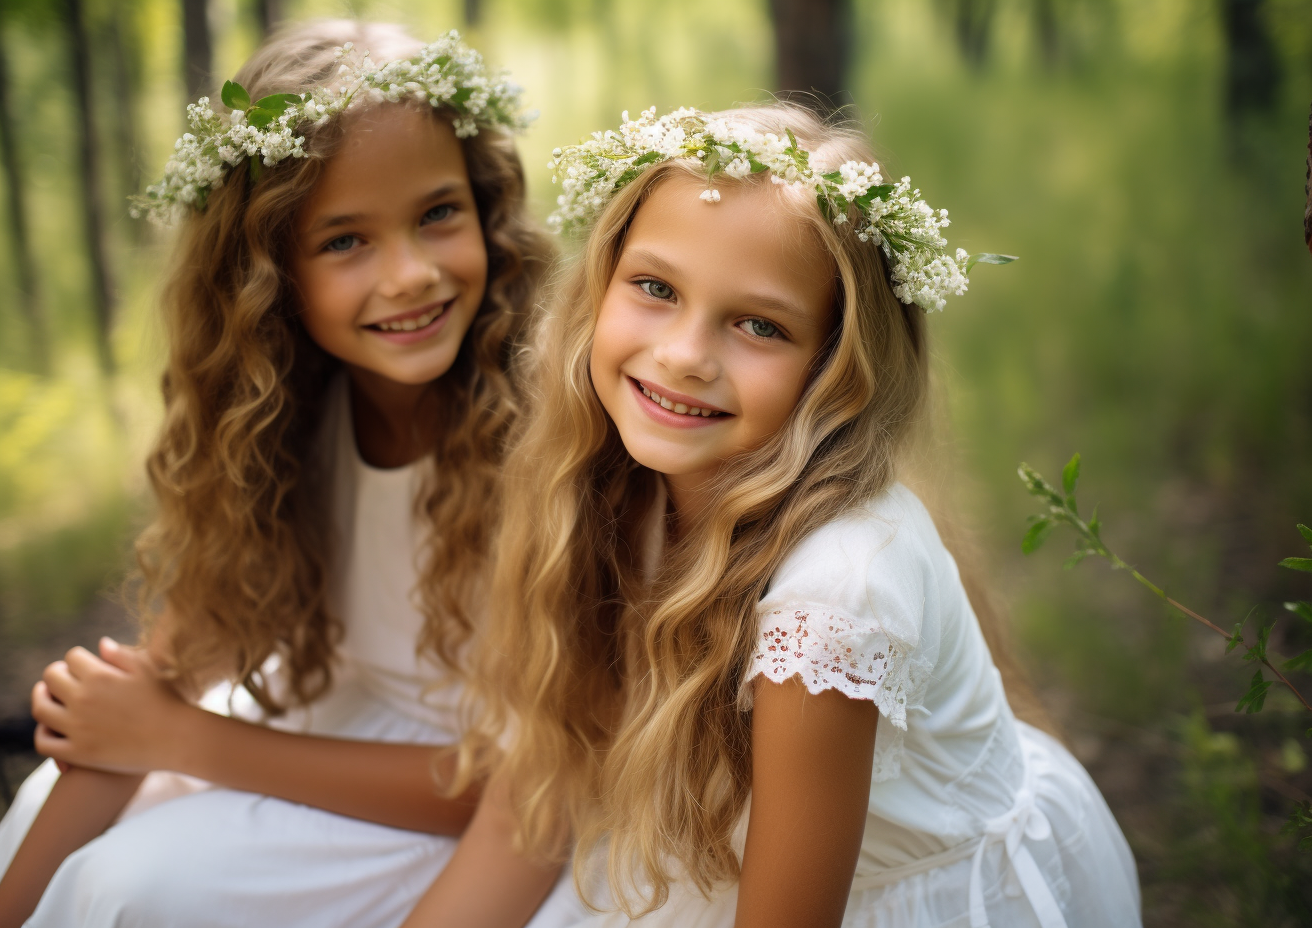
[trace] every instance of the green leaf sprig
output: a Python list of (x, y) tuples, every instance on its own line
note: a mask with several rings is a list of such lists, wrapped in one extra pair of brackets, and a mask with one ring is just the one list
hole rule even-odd
[[(1250, 713), (1261, 711), (1272, 682), (1265, 679), (1261, 667), (1265, 667), (1290, 690), (1306, 710), (1312, 713), (1312, 705), (1275, 665), (1267, 653), (1271, 626), (1263, 626), (1252, 644), (1247, 643), (1241, 633), (1246, 622), (1237, 623), (1231, 632), (1178, 602), (1109, 549), (1101, 537), (1102, 526), (1096, 505), (1087, 521), (1081, 517), (1075, 495), (1080, 475), (1081, 459), (1077, 452), (1063, 468), (1061, 492), (1027, 464), (1021, 463), (1017, 473), (1030, 493), (1047, 507), (1042, 514), (1031, 517), (1030, 525), (1021, 542), (1022, 551), (1027, 555), (1039, 549), (1057, 525), (1068, 525), (1076, 534), (1075, 550), (1063, 566), (1070, 569), (1091, 555), (1103, 558), (1116, 570), (1123, 570), (1178, 612), (1200, 623), (1227, 640), (1227, 653), (1242, 647), (1244, 660), (1260, 664), (1235, 710)], [(1283, 663), (1287, 670), (1312, 670), (1312, 648)], [(1286, 610), (1312, 624), (1312, 605), (1305, 602), (1284, 603)], [(1282, 559), (1278, 566), (1312, 573), (1312, 558), (1293, 558)], [(1300, 523), (1298, 530), (1312, 546), (1312, 530)]]

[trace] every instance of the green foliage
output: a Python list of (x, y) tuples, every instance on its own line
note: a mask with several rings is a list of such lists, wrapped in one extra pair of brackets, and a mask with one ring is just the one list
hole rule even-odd
[[(1103, 544), (1096, 506), (1090, 522), (1086, 523), (1079, 516), (1075, 495), (1081, 471), (1081, 456), (1076, 452), (1063, 469), (1061, 494), (1033, 468), (1022, 462), (1017, 473), (1029, 492), (1046, 506), (1046, 512), (1034, 519), (1022, 540), (1022, 551), (1028, 555), (1037, 549), (1059, 523), (1071, 527), (1076, 533), (1076, 552), (1065, 564), (1068, 568), (1091, 554), (1108, 560), (1113, 569), (1126, 570), (1138, 581), (1180, 613), (1195, 620), (1226, 638), (1226, 654), (1242, 645), (1244, 660), (1265, 666), (1296, 696), (1306, 710), (1312, 712), (1312, 706), (1285, 676), (1271, 664), (1268, 653), (1272, 624), (1261, 625), (1252, 644), (1246, 644), (1242, 631), (1252, 612), (1228, 634), (1214, 623), (1177, 602), (1111, 551)], [(1249, 683), (1248, 688), (1235, 707), (1235, 711), (1251, 715), (1262, 711), (1274, 681), (1265, 679), (1259, 666)], [(1285, 663), (1286, 669), (1312, 667), (1312, 649)], [(1285, 608), (1307, 621), (1312, 621), (1312, 608), (1305, 603), (1287, 603)], [(1312, 532), (1300, 523), (1299, 531), (1312, 545)], [(1291, 566), (1288, 562), (1295, 559), (1284, 559), (1279, 566)], [(1295, 822), (1298, 817), (1296, 812), (1289, 822)]]
[(1016, 256), (988, 253), (980, 253), (967, 256), (963, 270), (965, 273), (969, 274), (972, 268), (977, 264), (1005, 265), (1020, 259)]
[(233, 110), (245, 110), (251, 105), (251, 98), (243, 86), (234, 81), (228, 79), (223, 86), (221, 93), (221, 99), (224, 105)]

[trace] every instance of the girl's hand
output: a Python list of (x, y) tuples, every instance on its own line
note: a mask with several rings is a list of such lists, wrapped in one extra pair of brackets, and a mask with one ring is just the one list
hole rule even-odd
[(190, 713), (194, 711), (161, 676), (149, 656), (141, 649), (126, 647), (108, 638), (100, 639), (100, 658), (79, 646), (69, 651), (64, 660), (50, 664), (32, 692), (32, 713), (38, 724), (35, 740), (37, 751), (59, 763), (120, 773), (139, 773), (172, 768), (170, 753)]

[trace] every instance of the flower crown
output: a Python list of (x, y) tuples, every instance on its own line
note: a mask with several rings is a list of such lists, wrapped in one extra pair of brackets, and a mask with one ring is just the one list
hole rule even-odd
[[(718, 173), (739, 178), (769, 170), (772, 182), (813, 190), (822, 213), (836, 226), (849, 222), (849, 213), (855, 209), (854, 229), (859, 240), (881, 246), (890, 265), (890, 276), (896, 298), (929, 311), (942, 310), (946, 296), (965, 294), (969, 281), (965, 275), (977, 263), (1004, 264), (1017, 259), (1011, 256), (988, 254), (969, 255), (961, 248), (951, 257), (940, 231), (949, 225), (947, 210), (932, 210), (906, 177), (895, 183), (886, 183), (877, 164), (848, 161), (832, 172), (820, 173), (809, 166), (809, 152), (801, 147), (790, 129), (784, 139), (739, 121), (682, 108), (657, 119), (654, 106), (632, 121), (624, 112), (620, 129), (598, 132), (576, 145), (555, 149), (549, 166), (563, 189), (548, 223), (559, 232), (587, 229), (616, 192), (656, 164), (676, 158), (701, 162), (710, 183)], [(699, 197), (709, 202), (719, 202), (719, 190), (710, 185)]]
[(210, 192), (221, 184), (228, 170), (248, 158), (252, 175), (287, 158), (305, 158), (304, 137), (296, 133), (303, 124), (321, 125), (349, 108), (363, 94), (376, 101), (426, 100), (434, 107), (444, 106), (456, 112), (453, 127), (458, 138), (476, 135), (480, 126), (522, 130), (537, 115), (519, 111), (521, 89), (504, 72), (488, 73), (479, 53), (464, 44), (455, 30), (423, 48), (414, 58), (374, 64), (367, 50), (357, 55), (349, 42), (336, 50), (336, 58), (342, 61), (335, 85), (315, 88), (304, 94), (274, 94), (252, 102), (246, 89), (231, 80), (225, 83), (220, 96), (229, 113), (215, 113), (207, 96), (186, 107), (190, 130), (178, 140), (160, 183), (148, 187), (144, 196), (136, 198), (132, 213), (166, 224), (192, 210), (203, 211)]

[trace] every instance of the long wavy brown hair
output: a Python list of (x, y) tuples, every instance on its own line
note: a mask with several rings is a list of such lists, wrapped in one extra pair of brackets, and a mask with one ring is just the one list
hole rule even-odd
[[(890, 487), (924, 412), (929, 370), (924, 314), (894, 298), (881, 251), (853, 235), (853, 223), (834, 227), (812, 202), (790, 203), (834, 261), (836, 330), (813, 363), (811, 379), (787, 424), (761, 446), (726, 463), (717, 479), (716, 503), (701, 520), (669, 531), (666, 512), (654, 512), (659, 476), (631, 459), (592, 388), (588, 366), (596, 317), (635, 213), (656, 187), (674, 173), (700, 169), (679, 160), (657, 166), (619, 192), (607, 207), (540, 321), (526, 358), (531, 405), (507, 461), (504, 523), (497, 542), (491, 614), (479, 660), (478, 699), (484, 711), (461, 750), (466, 775), (498, 763), (510, 785), (525, 847), (534, 854), (560, 854), (565, 834), (577, 837), (577, 862), (604, 844), (612, 893), (630, 917), (662, 905), (675, 874), (685, 874), (704, 891), (739, 874), (731, 838), (751, 787), (750, 714), (739, 709), (739, 688), (759, 629), (754, 607), (781, 561), (805, 535)], [(822, 171), (850, 160), (873, 161), (866, 137), (796, 106), (774, 104), (724, 113), (780, 135), (790, 128)], [(663, 530), (667, 546), (653, 577), (644, 577), (643, 553)]]
[[(326, 567), (332, 542), (323, 513), (324, 481), (313, 448), (329, 383), (342, 365), (310, 340), (298, 319), (298, 293), (288, 272), (295, 218), (343, 137), (342, 120), (304, 129), (306, 159), (289, 159), (258, 174), (236, 169), (184, 225), (162, 301), (168, 344), (163, 427), (147, 465), (159, 511), (136, 543), (143, 636), (162, 624), (173, 673), (192, 684), (219, 673), (242, 682), (271, 713), (313, 700), (328, 687), (340, 625), (325, 607)], [(430, 386), (433, 401), (419, 405), (433, 421), (416, 424), (418, 434), (431, 436), (442, 479), (430, 481), (417, 507), (431, 529), (419, 587), (427, 623), (420, 646), (429, 648), (458, 673), (454, 656), (471, 629), (472, 598), (482, 584), (504, 444), (519, 404), (508, 373), (513, 351), (553, 252), (546, 238), (527, 217), (522, 167), (509, 135), (486, 127), (461, 143), (488, 253), (488, 280), (485, 296), (450, 370)], [(300, 93), (334, 79), (338, 65), (333, 50), (349, 41), (369, 50), (377, 61), (414, 55), (420, 45), (396, 26), (327, 20), (298, 26), (272, 36), (235, 77), (256, 98), (273, 93)], [(259, 668), (275, 652), (283, 659), (278, 687), (262, 677)], [(368, 105), (419, 105), (440, 120), (452, 115), (423, 104), (364, 103)]]

